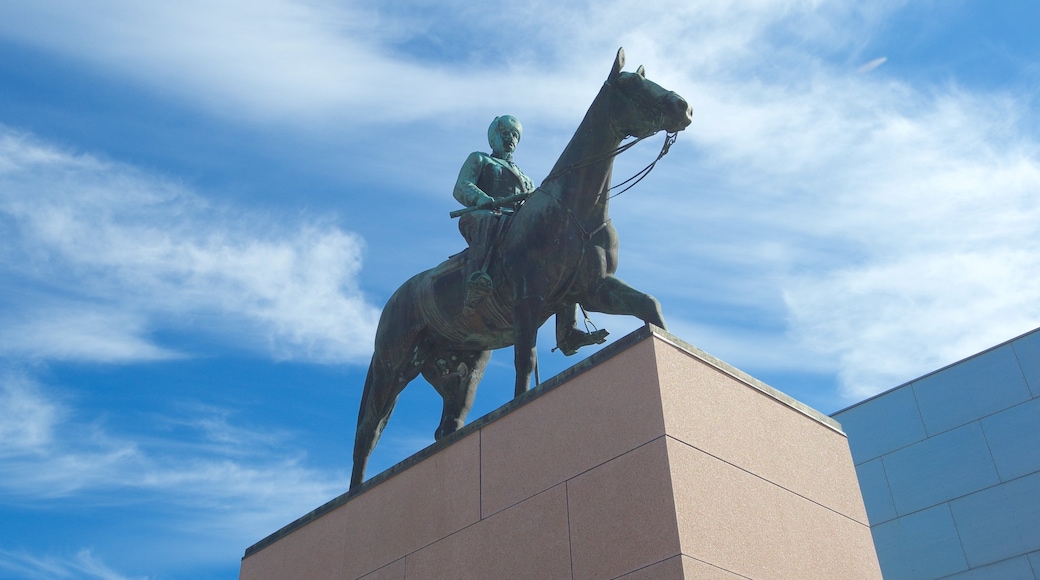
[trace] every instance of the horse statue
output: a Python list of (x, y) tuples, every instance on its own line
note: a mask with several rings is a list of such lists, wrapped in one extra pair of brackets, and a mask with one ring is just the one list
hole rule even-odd
[(619, 50), (609, 76), (552, 171), (500, 231), (487, 272), (495, 282), (492, 292), (469, 316), (463, 312), (465, 284), (462, 274), (466, 251), (408, 280), (392, 295), (381, 314), (375, 338), (375, 348), (365, 382), (356, 433), (350, 489), (362, 484), (367, 462), (403, 389), (421, 373), (443, 398), (442, 418), (434, 436), (439, 440), (462, 427), (493, 349), (515, 346), (515, 397), (527, 392), (536, 363), (537, 329), (556, 313), (558, 334), (575, 320), (576, 303), (589, 311), (633, 316), (662, 328), (666, 327), (657, 300), (614, 277), (618, 261), (618, 236), (608, 216), (609, 194), (614, 156), (627, 147), (620, 145), (626, 137), (644, 138), (662, 131), (673, 134), (686, 128), (692, 121), (692, 109), (682, 97), (646, 79), (642, 65), (635, 73), (623, 72), (624, 50)]

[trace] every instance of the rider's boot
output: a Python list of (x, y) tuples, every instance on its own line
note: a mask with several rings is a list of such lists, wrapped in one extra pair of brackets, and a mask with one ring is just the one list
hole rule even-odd
[(467, 316), (472, 315), (476, 309), (491, 292), (493, 288), (493, 282), (489, 275), (483, 270), (479, 270), (470, 275), (466, 282), (466, 294), (463, 309), (463, 313)]
[(464, 316), (471, 316), (492, 290), (494, 285), (491, 278), (487, 273), (487, 268), (491, 246), (491, 238), (494, 228), (487, 227), (495, 222), (484, 221), (476, 226), (469, 239), (469, 248), (466, 265), (463, 272), (466, 286), (463, 310)]
[(605, 329), (598, 329), (590, 333), (583, 332), (575, 328), (569, 328), (561, 340), (558, 337), (557, 346), (565, 356), (570, 356), (575, 355), (580, 347), (596, 344), (601, 344), (605, 342), (609, 332)]
[(460, 220), (460, 229), (469, 244), (469, 250), (464, 274), (466, 281), (466, 294), (463, 307), (463, 314), (470, 317), (494, 288), (493, 282), (487, 271), (491, 258), (494, 241), (501, 227), (501, 215), (495, 214), (482, 217), (472, 214), (468, 214)]

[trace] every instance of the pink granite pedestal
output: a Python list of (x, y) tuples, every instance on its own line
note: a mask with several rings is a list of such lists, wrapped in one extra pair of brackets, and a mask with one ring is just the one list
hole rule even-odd
[(245, 551), (240, 576), (242, 580), (333, 579), (641, 579), (881, 579), (881, 575), (846, 438), (836, 422), (657, 328), (643, 327), (524, 396), (289, 525)]

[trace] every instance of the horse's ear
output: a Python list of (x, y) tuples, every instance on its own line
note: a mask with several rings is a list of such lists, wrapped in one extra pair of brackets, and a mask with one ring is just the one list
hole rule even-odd
[(618, 51), (617, 55), (610, 74), (608, 77), (608, 82), (612, 82), (618, 78), (625, 62), (625, 54), (622, 46)]
[(641, 77), (645, 78), (645, 69), (642, 64), (636, 69), (636, 74), (640, 76)]

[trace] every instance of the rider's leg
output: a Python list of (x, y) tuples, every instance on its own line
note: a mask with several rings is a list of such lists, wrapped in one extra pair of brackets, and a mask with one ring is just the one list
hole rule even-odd
[(610, 333), (603, 328), (590, 333), (582, 331), (577, 328), (576, 303), (565, 303), (556, 309), (555, 313), (556, 319), (556, 330), (557, 346), (564, 355), (569, 356), (576, 354), (577, 350), (582, 347), (594, 344), (602, 344)]
[(482, 301), (491, 291), (493, 287), (492, 281), (486, 272), (494, 237), (498, 231), (499, 217), (489, 212), (478, 211), (465, 215), (460, 219), (459, 226), (461, 232), (469, 244), (469, 253), (463, 273), (463, 278), (466, 282), (466, 294), (464, 302), (464, 314), (468, 315), (472, 314)]

